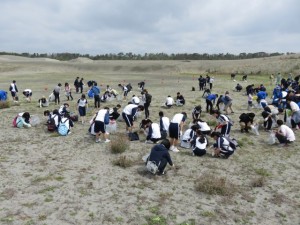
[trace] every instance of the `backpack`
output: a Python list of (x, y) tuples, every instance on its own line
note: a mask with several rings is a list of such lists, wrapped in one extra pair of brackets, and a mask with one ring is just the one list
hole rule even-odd
[(55, 120), (54, 118), (58, 115), (53, 115), (55, 116), (51, 118), (51, 115), (49, 115), (49, 118), (47, 122), (47, 127), (48, 131), (55, 131), (56, 127)]
[(146, 96), (146, 103), (151, 103), (152, 99), (152, 95), (151, 95), (147, 93)]
[(66, 136), (68, 133), (69, 129), (66, 125), (66, 122), (69, 120), (67, 119), (63, 122), (61, 121), (58, 128), (58, 133), (63, 136)]
[(155, 175), (157, 173), (158, 169), (158, 167), (154, 161), (148, 161), (146, 165), (147, 170), (151, 173)]
[(13, 119), (12, 123), (13, 127), (17, 127), (17, 118), (20, 116), (18, 115)]
[(127, 134), (129, 135), (129, 140), (132, 141), (138, 141), (139, 140), (139, 136), (137, 132), (135, 132)]
[(240, 147), (236, 139), (232, 138), (232, 139), (228, 137), (223, 137), (229, 142), (229, 146), (233, 149), (233, 151), (237, 149), (237, 147)]

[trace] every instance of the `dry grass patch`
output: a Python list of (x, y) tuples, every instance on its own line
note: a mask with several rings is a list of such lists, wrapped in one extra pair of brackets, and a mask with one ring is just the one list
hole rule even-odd
[(215, 175), (211, 174), (204, 174), (197, 180), (195, 185), (196, 191), (202, 192), (211, 195), (231, 196), (235, 193), (236, 189), (235, 185), (228, 181), (227, 181), (225, 177), (216, 177)]
[(130, 143), (127, 136), (123, 135), (118, 136), (118, 139), (116, 139), (112, 140), (110, 145), (110, 149), (113, 154), (123, 153), (124, 152), (128, 149), (129, 149), (130, 145)]
[(251, 182), (251, 184), (250, 182), (251, 187), (263, 187), (265, 184), (265, 177), (261, 176), (257, 177), (255, 177)]
[(113, 164), (117, 166), (119, 166), (123, 168), (131, 167), (133, 165), (134, 161), (130, 159), (125, 156), (121, 156), (112, 162), (114, 163)]
[(9, 108), (10, 108), (11, 105), (9, 101), (0, 101), (0, 109)]

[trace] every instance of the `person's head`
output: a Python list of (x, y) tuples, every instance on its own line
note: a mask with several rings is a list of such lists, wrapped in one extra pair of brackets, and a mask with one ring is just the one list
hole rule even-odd
[(63, 107), (67, 107), (65, 108), (69, 107), (69, 104), (67, 103), (62, 104), (65, 106)]
[(218, 110), (213, 110), (213, 112), (212, 112), (215, 117), (219, 117), (220, 115), (220, 111)]
[(68, 86), (68, 83), (65, 83), (65, 87)]
[(253, 113), (248, 113), (248, 116), (253, 119), (255, 116), (255, 114)]
[(107, 88), (109, 88), (109, 85), (107, 85)]
[(135, 97), (135, 95), (132, 95), (132, 97)]
[(58, 83), (58, 86), (61, 87), (62, 86), (61, 83)]
[(27, 120), (31, 117), (30, 116), (29, 112), (24, 112), (22, 116), (24, 118)]
[(79, 79), (79, 77), (76, 77), (76, 79)]
[(216, 94), (214, 95), (217, 97), (220, 95)]
[(280, 114), (284, 112), (284, 109), (283, 108), (279, 108), (278, 111)]
[(85, 94), (82, 94), (81, 97), (81, 99), (85, 99), (86, 98)]
[(277, 125), (280, 126), (284, 124), (282, 120), (277, 120)]
[(49, 116), (50, 115), (50, 111), (49, 110), (45, 110), (44, 112), (44, 116)]
[(160, 111), (159, 113), (159, 117), (163, 117), (164, 115), (163, 111)]
[(197, 124), (194, 125), (193, 126), (192, 124), (191, 129), (196, 132), (198, 129), (199, 131), (199, 125)]
[(13, 83), (16, 83), (15, 79), (14, 81), (13, 79)]
[(122, 105), (118, 104), (117, 103), (116, 108), (120, 109), (118, 108), (121, 108), (121, 106)]
[(145, 89), (142, 91), (146, 94), (149, 92), (147, 91), (149, 90)]
[(97, 82), (92, 83), (95, 85), (93, 86), (97, 86)]
[(168, 98), (172, 96), (168, 95)]
[(56, 114), (54, 115), (59, 115), (59, 113), (57, 109), (54, 109), (53, 111), (53, 115)]
[(120, 87), (122, 87), (122, 85), (120, 84), (117, 85)]
[(201, 106), (199, 105), (194, 108), (198, 111), (201, 110)]
[(221, 136), (220, 132), (212, 132), (211, 135), (211, 137), (215, 140)]
[(226, 90), (225, 95), (230, 93), (228, 92), (230, 91), (227, 91)]
[(143, 105), (139, 105), (138, 108), (139, 111), (143, 111), (144, 110), (144, 106)]
[(183, 114), (184, 118), (187, 119), (187, 113), (185, 112), (180, 113)]
[(109, 107), (105, 106), (107, 107), (104, 107), (105, 110), (109, 110)]
[(180, 95), (180, 92), (177, 92), (177, 96)]
[(163, 139), (160, 144), (164, 145), (166, 149), (169, 149), (170, 147), (170, 141), (167, 139)]

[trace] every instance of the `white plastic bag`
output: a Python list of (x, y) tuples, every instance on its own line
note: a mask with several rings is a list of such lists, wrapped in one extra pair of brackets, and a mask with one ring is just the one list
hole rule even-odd
[(30, 124), (33, 126), (38, 126), (36, 125), (40, 124), (40, 120), (38, 116), (36, 115), (32, 115), (30, 119)]
[(271, 145), (275, 144), (276, 140), (275, 133), (273, 132), (271, 132), (269, 138), (268, 143)]
[(251, 129), (254, 134), (258, 136), (259, 134), (259, 130), (258, 132), (259, 126), (259, 124), (254, 124), (256, 125), (251, 125)]
[(110, 120), (110, 122), (107, 126), (106, 124), (106, 131), (109, 133), (116, 133), (117, 129), (117, 124), (115, 120)]

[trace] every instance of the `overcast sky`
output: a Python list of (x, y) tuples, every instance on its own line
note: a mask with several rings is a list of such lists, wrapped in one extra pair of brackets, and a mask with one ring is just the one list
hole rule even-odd
[(109, 53), (129, 52), (142, 54), (163, 52), (168, 53), (230, 53), (237, 54), (243, 52), (300, 52), (300, 0), (294, 0), (0, 0), (0, 51), (12, 52), (45, 53), (55, 53), (68, 52), (95, 55)]

